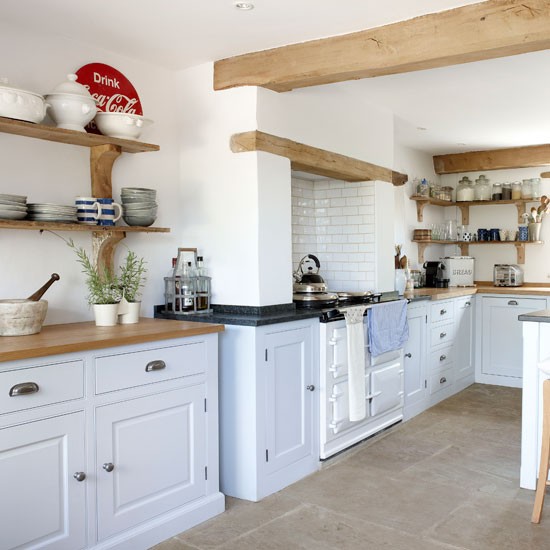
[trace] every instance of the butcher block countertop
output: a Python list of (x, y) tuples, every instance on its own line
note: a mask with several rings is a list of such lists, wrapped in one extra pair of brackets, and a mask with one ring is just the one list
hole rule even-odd
[(550, 286), (540, 286), (528, 284), (520, 287), (496, 287), (488, 283), (486, 284), (478, 284), (474, 287), (429, 288), (418, 288), (411, 292), (405, 292), (404, 297), (412, 300), (423, 299), (439, 300), (448, 299), (464, 296), (473, 295), (478, 293), (504, 295), (531, 295), (550, 296)]
[(224, 330), (224, 325), (183, 321), (142, 318), (137, 324), (118, 325), (111, 327), (97, 327), (94, 322), (85, 322), (44, 326), (39, 334), (20, 336), (0, 337), (0, 361), (8, 361), (55, 355), (65, 353), (158, 341), (220, 332)]

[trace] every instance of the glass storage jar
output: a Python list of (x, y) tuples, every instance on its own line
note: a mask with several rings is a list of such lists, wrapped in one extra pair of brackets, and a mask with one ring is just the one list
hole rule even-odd
[(512, 200), (522, 199), (521, 198), (521, 182), (514, 182), (511, 184), (512, 190)]
[(502, 200), (511, 200), (512, 198), (512, 184), (510, 183), (504, 183), (502, 186)]
[(475, 192), (475, 200), (480, 201), (487, 201), (491, 200), (491, 186), (490, 182), (484, 175), (480, 175), (479, 179), (476, 179)]
[(503, 191), (502, 184), (500, 183), (494, 183), (492, 187), (492, 199), (493, 201), (502, 200), (503, 196)]
[(521, 198), (524, 199), (531, 199), (533, 198), (532, 189), (531, 179), (525, 179), (522, 181), (521, 190)]
[(473, 183), (468, 177), (464, 176), (457, 184), (456, 195), (456, 201), (458, 202), (471, 201), (475, 200), (475, 192)]
[(531, 180), (532, 194), (532, 198), (535, 199), (539, 199), (541, 196), (541, 179), (539, 178), (532, 178)]

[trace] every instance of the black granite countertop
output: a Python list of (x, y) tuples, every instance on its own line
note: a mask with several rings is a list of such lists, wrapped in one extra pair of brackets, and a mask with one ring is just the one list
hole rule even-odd
[(165, 305), (154, 306), (154, 317), (157, 318), (182, 320), (229, 325), (254, 326), (260, 326), (302, 320), (302, 319), (319, 318), (321, 312), (317, 309), (296, 309), (295, 304), (291, 303), (272, 306), (239, 306), (213, 305), (213, 312), (205, 314), (193, 314), (185, 315), (164, 311)]
[(550, 310), (541, 310), (519, 315), (518, 318), (520, 321), (541, 322), (550, 323)]
[[(265, 306), (212, 305), (213, 312), (205, 314), (176, 314), (165, 310), (165, 305), (158, 305), (154, 307), (154, 318), (182, 320), (229, 325), (252, 326), (261, 326), (321, 317), (321, 311), (317, 309), (297, 308), (293, 303)], [(397, 292), (384, 292), (380, 298), (381, 302), (390, 301), (398, 299)]]

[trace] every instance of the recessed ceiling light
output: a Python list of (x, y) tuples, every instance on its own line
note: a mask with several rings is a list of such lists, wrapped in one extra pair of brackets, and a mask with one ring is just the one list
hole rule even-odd
[(422, 127), (418, 126), (420, 127), (415, 128), (420, 131), (424, 131), (428, 129), (424, 127)]
[(248, 11), (254, 9), (254, 4), (250, 2), (235, 2), (234, 4), (235, 8), (236, 8), (243, 11)]

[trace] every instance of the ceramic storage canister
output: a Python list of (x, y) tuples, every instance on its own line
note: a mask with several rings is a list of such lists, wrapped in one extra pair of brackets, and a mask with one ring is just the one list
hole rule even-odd
[(464, 176), (458, 183), (456, 191), (456, 201), (459, 202), (471, 201), (475, 200), (475, 192), (473, 183), (468, 177)]
[(484, 175), (480, 175), (478, 179), (476, 179), (475, 192), (475, 200), (480, 201), (487, 201), (491, 200), (491, 190), (492, 190), (490, 182)]

